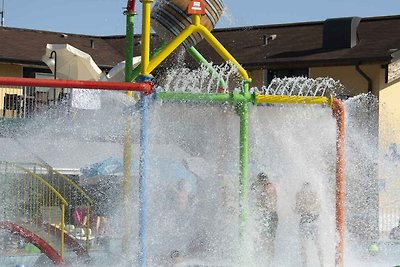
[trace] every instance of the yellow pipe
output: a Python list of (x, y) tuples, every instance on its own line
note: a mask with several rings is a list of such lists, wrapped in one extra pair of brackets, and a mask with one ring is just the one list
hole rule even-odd
[(33, 200), (33, 180), (31, 177), (30, 182), (30, 191), (29, 189), (30, 193), (29, 200), (30, 198), (29, 203), (29, 222), (32, 222), (33, 216), (33, 204), (34, 204), (32, 200)]
[[(132, 152), (132, 148), (131, 144), (132, 142), (131, 137), (132, 139), (132, 134), (131, 127), (126, 127), (125, 134), (124, 143), (123, 164), (124, 174), (128, 175), (129, 177), (124, 177), (122, 190), (126, 200), (130, 199), (131, 186), (130, 181), (131, 170)], [(131, 126), (133, 122), (131, 118), (127, 118), (128, 126)]]
[[(26, 183), (27, 179), (24, 179), (23, 185), (22, 186), (22, 190), (24, 190), (24, 194), (23, 199), (24, 201), (22, 203), (23, 210), (27, 207), (25, 206), (24, 208), (25, 203), (27, 203), (25, 199), (26, 195), (26, 187), (27, 189)], [(24, 213), (25, 213), (25, 211), (23, 211)], [(26, 214), (24, 214), (22, 214), (24, 215)]]
[(89, 235), (88, 235), (90, 227), (90, 206), (91, 205), (87, 204), (87, 208), (86, 215), (87, 213), (86, 228), (86, 250), (89, 251), (90, 245)]
[[(42, 203), (41, 202), (42, 206), (45, 206), (45, 186), (42, 182), (41, 184), (42, 185), (41, 189)], [(41, 211), (39, 210), (38, 212), (40, 213)], [(40, 182), (39, 179), (38, 181)]]
[(186, 28), (167, 45), (162, 51), (151, 60), (145, 72), (146, 73), (150, 73), (159, 65), (182, 43), (195, 31), (197, 27), (193, 25), (191, 25)]
[[(131, 117), (125, 119), (127, 124), (125, 131), (124, 142), (123, 165), (124, 172), (124, 176), (122, 190), (123, 195), (125, 212), (124, 213), (124, 221), (129, 221), (128, 201), (131, 201), (131, 173), (132, 151), (132, 130), (131, 130), (133, 122)], [(122, 239), (122, 251), (124, 255), (128, 255), (130, 232), (128, 227), (126, 225), (125, 229), (125, 233)]]
[(251, 80), (247, 72), (238, 62), (226, 49), (212, 34), (206, 27), (202, 25), (197, 25), (195, 31), (200, 33), (200, 34), (204, 36), (204, 37), (212, 47), (225, 61), (229, 61), (233, 63), (237, 68), (239, 72), (243, 79), (243, 80), (251, 82)]
[(65, 212), (65, 205), (63, 204), (61, 204), (61, 208), (62, 212), (61, 217), (61, 258), (64, 259), (64, 235), (65, 225), (64, 227), (65, 220), (64, 216)]
[(41, 177), (35, 173), (21, 166), (15, 166), (19, 169), (30, 175), (36, 179), (38, 180), (52, 192), (60, 199), (63, 204), (68, 205), (68, 203), (65, 199), (57, 190)]
[(199, 26), (201, 21), (201, 16), (198, 14), (194, 14), (191, 16), (192, 20), (192, 25), (197, 26)]
[[(155, 57), (151, 60), (145, 73), (150, 73), (167, 57), (182, 43), (192, 34), (195, 32), (199, 32), (209, 42), (212, 47), (225, 61), (229, 61), (233, 63), (237, 67), (238, 71), (244, 80), (251, 81), (251, 80), (246, 71), (238, 62), (225, 48), (210, 32), (207, 28), (200, 24), (200, 15), (192, 15), (192, 22), (193, 24), (187, 27), (167, 45), (167, 47)], [(199, 25), (194, 25), (196, 23)]]
[[(47, 198), (46, 196), (48, 203), (48, 205), (46, 206), (50, 207), (51, 205), (51, 194), (52, 192), (50, 191), (48, 187), (47, 188)], [(51, 227), (49, 223), (48, 226), (48, 239), (51, 243)], [(49, 221), (50, 217), (50, 209), (48, 209), (47, 214), (47, 221)]]
[[(16, 198), (16, 192), (14, 192), (15, 188), (16, 188), (15, 185), (15, 180), (17, 179), (11, 179), (11, 183), (10, 192), (11, 202), (13, 203), (17, 203)], [(2, 184), (5, 183), (4, 181), (9, 179), (8, 175), (6, 174), (4, 174), (4, 179), (1, 180)], [(6, 167), (7, 169), (7, 164)]]
[(141, 70), (141, 74), (145, 76), (149, 76), (151, 72), (151, 71), (148, 70), (148, 67), (150, 59), (150, 36), (151, 32), (150, 26), (151, 4), (154, 0), (142, 0), (142, 8), (143, 12), (142, 23), (142, 44), (141, 42), (142, 47)]
[(150, 4), (153, 0), (143, 0), (143, 10), (142, 31), (145, 35), (142, 35), (142, 75), (150, 75), (151, 72), (182, 43), (192, 34), (196, 32), (200, 33), (208, 42), (217, 53), (226, 61), (232, 62), (237, 68), (244, 81), (252, 82), (247, 72), (229, 52), (225, 48), (212, 34), (205, 26), (201, 25), (201, 16), (196, 14), (192, 15), (192, 24), (187, 27), (168, 44), (166, 48), (162, 51), (150, 61), (149, 59), (150, 49)]
[(326, 105), (331, 106), (331, 102), (330, 98), (325, 97), (309, 96), (296, 96), (276, 95), (256, 95), (256, 104), (268, 103), (269, 104), (307, 104)]
[(37, 180), (36, 182), (36, 212), (35, 217), (36, 215), (36, 221), (35, 225), (38, 225), (39, 221), (39, 184)]
[(84, 190), (68, 177), (65, 175), (55, 170), (43, 165), (39, 165), (45, 168), (49, 171), (51, 171), (56, 174), (62, 178), (73, 187), (79, 191), (87, 200), (90, 203), (88, 204), (93, 204), (93, 200), (90, 197)]
[(24, 190), (23, 197), (23, 211), (25, 214), (26, 207), (26, 203), (27, 203), (26, 199), (27, 189), (26, 191), (27, 187), (27, 179), (29, 178), (27, 178), (23, 180), (23, 192)]
[[(58, 175), (57, 177), (57, 190), (60, 190), (61, 186), (61, 179)], [(64, 182), (64, 186), (62, 187), (63, 191), (63, 194), (61, 195), (66, 196), (66, 191), (65, 193), (66, 187)], [(69, 199), (71, 199), (70, 197)]]

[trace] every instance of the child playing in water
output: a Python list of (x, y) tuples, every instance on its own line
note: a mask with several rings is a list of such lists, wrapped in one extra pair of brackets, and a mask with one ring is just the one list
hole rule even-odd
[(185, 261), (181, 256), (179, 251), (177, 250), (175, 250), (170, 253), (170, 256), (173, 262), (173, 265), (171, 266), (176, 267), (181, 266), (185, 266)]
[(296, 206), (295, 211), (300, 215), (299, 228), (301, 243), (302, 265), (303, 267), (307, 266), (306, 240), (313, 240), (317, 249), (320, 263), (320, 266), (323, 266), (323, 260), (321, 247), (319, 243), (319, 233), (318, 229), (319, 225), (319, 218), (321, 206), (319, 197), (316, 191), (313, 190), (311, 184), (308, 182), (303, 183), (302, 189), (296, 194)]
[(253, 184), (252, 189), (256, 194), (256, 205), (257, 205), (260, 217), (259, 219), (262, 225), (262, 229), (261, 242), (258, 247), (264, 248), (269, 259), (271, 261), (274, 255), (274, 243), (278, 224), (277, 205), (277, 194), (276, 189), (274, 185), (265, 173), (259, 173), (257, 177), (257, 181)]

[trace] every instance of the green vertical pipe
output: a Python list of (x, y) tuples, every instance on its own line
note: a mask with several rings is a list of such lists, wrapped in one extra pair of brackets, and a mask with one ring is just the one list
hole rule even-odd
[(194, 46), (193, 46), (188, 49), (187, 50), (187, 51), (192, 57), (194, 59), (199, 63), (204, 65), (206, 67), (210, 74), (211, 74), (214, 76), (218, 77), (219, 83), (219, 87), (225, 89), (227, 88), (227, 86), (225, 82), (221, 76), (215, 69), (201, 54)]
[(239, 232), (240, 238), (241, 258), (246, 254), (246, 242), (245, 237), (247, 230), (249, 202), (249, 177), (248, 173), (249, 169), (249, 102), (249, 98), (246, 97), (249, 93), (249, 82), (244, 82), (242, 94), (245, 96), (245, 101), (240, 102), (237, 109), (240, 120), (240, 185), (239, 202), (240, 208), (239, 213), (240, 223), (240, 227)]
[[(132, 125), (132, 118), (127, 114), (126, 121), (124, 137), (123, 160), (124, 173), (123, 186), (122, 185), (124, 204), (124, 221), (130, 221), (129, 216), (129, 212), (128, 203), (131, 203), (131, 172), (132, 150), (132, 133), (131, 129)], [(132, 82), (132, 70), (133, 52), (134, 30), (134, 19), (135, 13), (128, 10), (126, 12), (126, 33), (125, 48), (126, 52), (125, 65), (125, 82)], [(128, 224), (127, 224), (122, 242), (122, 251), (125, 256), (129, 256), (129, 244), (130, 230)], [(126, 92), (127, 96), (132, 96), (132, 92)]]
[(125, 62), (125, 81), (128, 82), (132, 82), (132, 72), (133, 54), (134, 34), (134, 19), (135, 13), (127, 12), (126, 17), (126, 35), (125, 46), (126, 44), (125, 51), (126, 55)]
[[(161, 52), (167, 45), (167, 43), (163, 41), (150, 53), (150, 60)], [(136, 69), (131, 70), (131, 81), (136, 80), (137, 76), (138, 78), (141, 72), (141, 64), (139, 64), (139, 65), (134, 68)]]

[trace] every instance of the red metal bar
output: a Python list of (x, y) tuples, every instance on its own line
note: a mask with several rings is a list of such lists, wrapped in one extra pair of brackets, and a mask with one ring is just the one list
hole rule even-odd
[(127, 7), (127, 12), (132, 13), (136, 12), (135, 11), (135, 4), (136, 0), (128, 0)]
[(65, 263), (58, 252), (44, 240), (29, 230), (24, 228), (24, 227), (17, 225), (11, 222), (0, 222), (0, 229), (4, 229), (23, 238), (28, 242), (34, 245), (38, 248), (45, 254), (53, 261), (55, 265), (64, 265)]
[(344, 249), (344, 201), (345, 197), (344, 164), (344, 127), (345, 119), (344, 104), (339, 100), (333, 97), (332, 106), (332, 113), (336, 120), (337, 126), (336, 153), (336, 230), (338, 238), (336, 245), (336, 249), (335, 264), (336, 267), (343, 267)]
[(136, 91), (141, 92), (148, 95), (152, 93), (154, 85), (150, 82), (131, 83), (127, 82), (117, 82), (95, 81), (71, 80), (57, 80), (43, 79), (27, 78), (5, 77), (0, 77), (0, 85), (13, 86), (23, 86), (46, 87), (66, 88), (89, 89), (107, 90)]

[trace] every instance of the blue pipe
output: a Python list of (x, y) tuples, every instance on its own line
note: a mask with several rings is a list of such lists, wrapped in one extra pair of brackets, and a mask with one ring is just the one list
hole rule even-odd
[[(149, 98), (151, 97), (141, 94), (139, 102), (141, 127), (140, 130), (140, 151), (139, 174), (139, 180), (138, 184), (139, 188), (139, 247), (140, 249), (138, 257), (139, 257), (139, 267), (147, 267), (148, 251), (147, 237), (148, 227), (148, 197), (147, 199), (148, 191), (148, 175), (147, 171), (148, 163), (148, 156), (149, 138), (148, 134), (149, 122)], [(139, 81), (148, 81), (148, 77), (139, 77)]]

